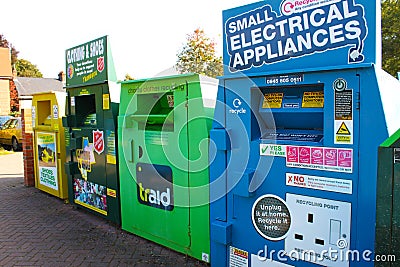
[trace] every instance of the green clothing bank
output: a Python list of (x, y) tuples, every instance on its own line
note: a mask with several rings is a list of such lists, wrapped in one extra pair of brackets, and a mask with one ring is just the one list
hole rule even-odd
[(116, 76), (111, 53), (111, 49), (108, 42), (109, 37), (105, 36), (66, 50), (66, 61), (67, 75), (66, 86), (67, 92), (66, 115), (62, 120), (65, 132), (66, 159), (65, 168), (68, 179), (69, 202), (81, 208), (85, 209), (119, 225), (120, 219), (119, 180), (118, 175), (116, 143), (116, 123), (119, 101), (120, 88), (116, 82)]
[(120, 185), (121, 215), (122, 229), (201, 260), (209, 262), (210, 245), (209, 224), (209, 198), (208, 139), (214, 112), (218, 84), (217, 80), (195, 74), (182, 75), (122, 82), (118, 121), (118, 146)]

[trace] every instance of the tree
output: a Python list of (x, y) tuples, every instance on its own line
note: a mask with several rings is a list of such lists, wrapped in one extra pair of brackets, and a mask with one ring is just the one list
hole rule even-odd
[(13, 112), (18, 112), (19, 110), (19, 101), (18, 92), (16, 88), (16, 86), (13, 80), (11, 80), (9, 81), (10, 95), (10, 111)]
[(382, 3), (382, 68), (393, 76), (397, 77), (397, 72), (400, 71), (400, 34), (399, 30), (400, 20), (400, 0), (383, 0)]
[(134, 78), (127, 73), (125, 76), (125, 77), (124, 81), (131, 80), (136, 80)]
[(208, 37), (205, 34), (204, 30), (198, 28), (191, 34), (187, 34), (187, 42), (180, 51), (177, 55), (178, 59), (176, 65), (177, 70), (181, 73), (186, 73), (191, 72), (206, 75), (212, 77), (219, 76), (223, 74), (223, 68), (222, 57), (218, 57), (215, 55), (216, 51), (216, 43)]
[(16, 63), (18, 56), (19, 51), (16, 50), (14, 46), (10, 43), (8, 41), (3, 34), (0, 34), (0, 47), (11, 48), (11, 64), (14, 65)]
[(32, 64), (32, 63), (27, 60), (23, 59), (18, 59), (15, 64), (15, 68), (17, 72), (17, 76), (22, 77), (34, 77), (41, 78), (43, 77), (42, 73), (38, 70), (37, 66)]

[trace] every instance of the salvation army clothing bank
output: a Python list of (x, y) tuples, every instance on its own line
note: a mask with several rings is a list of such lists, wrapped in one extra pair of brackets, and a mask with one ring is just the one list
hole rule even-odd
[(380, 54), (379, 1), (355, 0), (274, 1), (260, 2), (223, 11), (224, 75), (221, 79), (214, 120), (217, 121), (210, 134), (213, 145), (210, 149), (210, 196), (211, 266), (218, 266), (335, 266), (373, 266), (372, 258), (362, 258), (358, 261), (347, 260), (345, 256), (354, 251), (367, 252), (373, 257), (376, 246), (385, 241), (376, 236), (377, 168), (379, 145), (400, 128), (400, 83), (380, 68)]

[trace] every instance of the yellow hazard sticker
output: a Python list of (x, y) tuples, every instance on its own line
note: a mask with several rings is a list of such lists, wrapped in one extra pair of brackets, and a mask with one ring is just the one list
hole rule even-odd
[(302, 108), (323, 108), (324, 106), (324, 92), (322, 91), (318, 91), (316, 92), (304, 92), (303, 95), (302, 104)]
[(264, 98), (262, 108), (280, 108), (282, 107), (283, 95), (285, 94), (281, 93), (268, 93), (264, 95)]
[(117, 194), (116, 195), (116, 190), (115, 190), (108, 188), (107, 189), (107, 195), (111, 197), (114, 197), (115, 198)]
[(351, 134), (348, 128), (345, 123), (346, 122), (342, 122), (336, 134), (345, 135), (351, 135)]
[(106, 155), (106, 162), (109, 164), (114, 164), (115, 166), (116, 162), (116, 156), (112, 155)]

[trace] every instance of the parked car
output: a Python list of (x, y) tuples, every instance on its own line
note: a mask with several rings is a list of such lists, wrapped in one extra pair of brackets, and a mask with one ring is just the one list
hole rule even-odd
[(12, 149), (15, 151), (21, 150), (22, 146), (22, 126), (21, 119), (20, 117), (16, 117), (8, 120), (1, 126), (0, 131), (0, 144), (2, 144), (4, 148), (8, 149)]
[(0, 116), (0, 129), (2, 125), (7, 121), (12, 118), (13, 118), (12, 116), (4, 115), (5, 116)]

